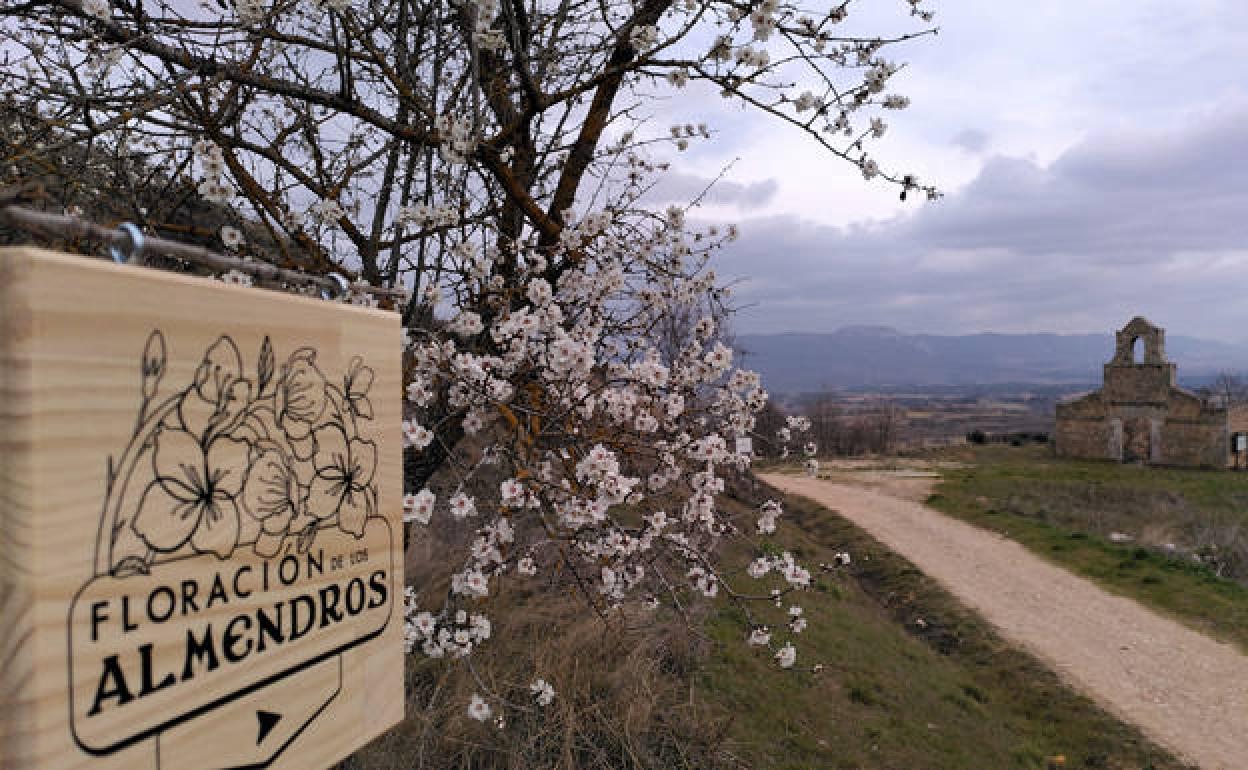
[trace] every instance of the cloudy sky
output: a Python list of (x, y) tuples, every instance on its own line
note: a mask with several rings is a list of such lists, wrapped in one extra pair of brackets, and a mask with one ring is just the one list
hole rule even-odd
[[(890, 128), (871, 153), (889, 168), (915, 172), (947, 193), (938, 202), (900, 203), (895, 187), (863, 181), (860, 174), (778, 123), (703, 99), (690, 99), (681, 106), (719, 131), (717, 140), (682, 154), (668, 190), (697, 189), (731, 162), (731, 170), (701, 217), (741, 223), (744, 237), (722, 256), (720, 273), (739, 280), (740, 332), (831, 331), (848, 324), (882, 324), (917, 332), (1033, 331), (1105, 332), (1141, 313), (1176, 334), (1248, 341), (1248, 168), (1248, 4), (1240, 0), (1048, 0), (1042, 3), (948, 0), (933, 3), (941, 33), (893, 50), (889, 57), (909, 64), (888, 89), (911, 96), (912, 108), (890, 115)], [(857, 23), (883, 31), (899, 30), (901, 0), (859, 0)]]

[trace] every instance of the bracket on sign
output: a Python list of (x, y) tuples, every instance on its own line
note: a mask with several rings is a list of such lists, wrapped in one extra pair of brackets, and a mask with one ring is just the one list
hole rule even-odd
[(114, 239), (124, 245), (124, 249), (119, 247), (118, 243), (109, 246), (109, 254), (117, 264), (143, 265), (143, 252), (145, 245), (145, 237), (139, 228), (134, 223), (126, 222), (118, 226), (117, 234)]
[(336, 292), (331, 292), (330, 287), (323, 287), (321, 290), (322, 299), (329, 300), (336, 296), (341, 296), (346, 294), (349, 288), (349, 285), (345, 277), (339, 273), (331, 273), (326, 276), (333, 281), (337, 286)]

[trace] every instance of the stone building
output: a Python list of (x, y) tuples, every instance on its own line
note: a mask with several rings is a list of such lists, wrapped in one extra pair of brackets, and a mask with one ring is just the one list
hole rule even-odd
[(1176, 365), (1165, 358), (1164, 330), (1137, 316), (1116, 334), (1116, 349), (1112, 360), (1104, 366), (1103, 389), (1056, 406), (1055, 448), (1058, 456), (1190, 467), (1225, 467), (1235, 464), (1234, 437), (1248, 431), (1248, 406), (1227, 407), (1207, 401), (1176, 385)]

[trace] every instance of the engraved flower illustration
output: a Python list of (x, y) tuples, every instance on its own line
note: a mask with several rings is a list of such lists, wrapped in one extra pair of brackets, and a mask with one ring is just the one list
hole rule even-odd
[[(159, 394), (169, 368), (165, 337), (158, 330), (149, 335), (141, 360), (141, 401), (134, 435), (118, 459), (109, 459), (102, 542), (97, 545), (97, 564), (114, 574), (145, 574), (154, 562), (186, 550), (227, 559), (239, 546), (250, 545), (260, 557), (275, 557), (292, 534), (298, 551), (310, 548), (320, 528), (335, 525), (359, 538), (378, 505), (374, 480), (377, 457), (376, 443), (359, 437), (359, 422), (373, 420), (373, 408), (368, 396), (375, 374), (358, 355), (351, 359), (341, 385), (330, 383), (317, 364), (317, 351), (308, 346), (295, 350), (277, 372), (272, 342), (266, 337), (261, 346), (254, 377), (247, 377), (238, 347), (230, 337), (222, 335), (204, 353), (189, 384), (170, 395)], [(126, 497), (126, 489), (134, 489), (138, 504)]]
[(218, 437), (205, 448), (195, 436), (183, 430), (161, 430), (152, 456), (155, 479), (146, 489), (132, 524), (134, 530), (151, 549), (158, 552), (176, 551), (188, 542), (199, 552), (211, 552), (221, 559), (229, 558), (238, 543), (240, 527), (238, 497), (244, 486), (247, 469), (248, 444), (225, 436)]
[(182, 428), (206, 445), (214, 436), (230, 432), (242, 418), (251, 398), (251, 383), (243, 378), (241, 356), (233, 341), (222, 335), (206, 353), (196, 371), (194, 385), (183, 395), (178, 408)]
[(316, 449), (311, 436), (324, 415), (328, 402), (326, 391), (327, 382), (325, 377), (316, 365), (316, 351), (310, 348), (301, 348), (293, 353), (283, 367), (283, 372), (277, 387), (275, 405), (277, 421), (287, 437), (296, 456), (306, 461)]
[(315, 460), (316, 475), (311, 484), (308, 502), (308, 511), (322, 520), (338, 515), (340, 528), (358, 537), (362, 536), (366, 520), (376, 509), (376, 492), (372, 485), (376, 464), (377, 447), (373, 442), (348, 435), (341, 424), (331, 423), (317, 430), (314, 434), (318, 449)]
[(253, 454), (251, 464), (240, 499), (243, 509), (260, 523), (260, 532), (255, 543), (255, 552), (262, 556), (273, 556), (278, 552), (285, 536), (292, 530), (299, 531), (316, 522), (304, 513), (304, 496), (297, 477), (281, 448), (275, 442), (263, 442)]

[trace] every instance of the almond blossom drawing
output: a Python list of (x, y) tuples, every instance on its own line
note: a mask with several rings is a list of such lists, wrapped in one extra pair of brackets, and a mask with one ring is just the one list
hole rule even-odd
[(268, 336), (260, 348), (254, 376), (245, 371), (243, 357), (232, 338), (222, 335), (206, 350), (191, 381), (179, 390), (161, 395), (168, 368), (166, 340), (159, 330), (151, 332), (140, 361), (140, 404), (135, 430), (123, 453), (109, 461), (108, 485), (96, 557), (96, 573), (120, 575), (148, 572), (153, 563), (186, 555), (209, 554), (225, 560), (242, 546), (267, 559), (290, 547), (306, 552), (322, 528), (337, 527), (357, 538), (363, 535), (368, 517), (377, 515), (376, 443), (361, 435), (360, 424), (371, 422), (374, 413), (368, 395), (375, 375), (359, 356), (352, 359), (339, 386), (326, 377), (312, 347), (293, 350), (279, 368)]

